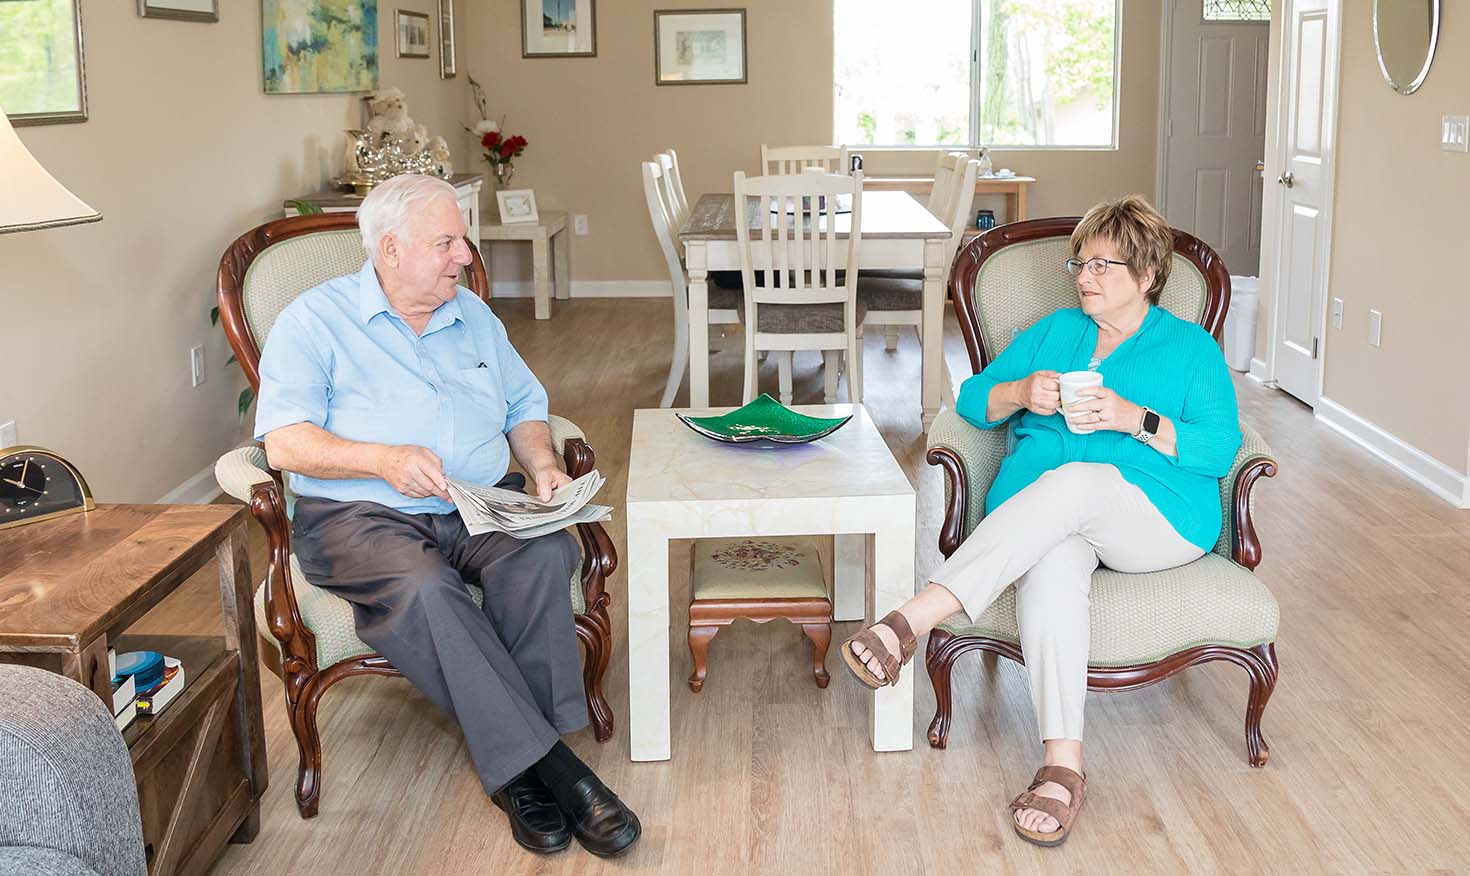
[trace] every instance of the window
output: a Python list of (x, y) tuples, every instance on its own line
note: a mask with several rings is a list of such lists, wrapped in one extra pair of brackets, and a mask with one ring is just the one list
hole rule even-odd
[(1109, 148), (1116, 144), (1117, 40), (1118, 0), (913, 0), (899, 5), (888, 0), (834, 0), (834, 133), (837, 143), (894, 146), (980, 145), (1010, 147)]
[(1238, 22), (1243, 21), (1270, 21), (1270, 0), (1203, 0), (1203, 21)]

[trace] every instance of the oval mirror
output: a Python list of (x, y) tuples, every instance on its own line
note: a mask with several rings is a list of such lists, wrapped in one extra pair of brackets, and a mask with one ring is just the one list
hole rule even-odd
[(1374, 36), (1380, 70), (1390, 86), (1399, 94), (1410, 94), (1419, 88), (1428, 73), (1435, 51), (1439, 27), (1440, 0), (1374, 0)]

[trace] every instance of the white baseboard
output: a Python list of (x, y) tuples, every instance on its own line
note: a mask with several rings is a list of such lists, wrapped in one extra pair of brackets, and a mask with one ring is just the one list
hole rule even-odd
[(1270, 382), (1267, 363), (1262, 359), (1253, 357), (1250, 362), (1247, 378), (1259, 384), (1266, 384)]
[(215, 477), (215, 468), (212, 462), (208, 467), (194, 475), (157, 500), (156, 504), (208, 504), (222, 492)]
[[(672, 283), (665, 281), (649, 280), (645, 281), (572, 281), (570, 288), (571, 298), (643, 298), (672, 297)], [(491, 292), (492, 301), (496, 298), (526, 298), (533, 297), (534, 284), (530, 281), (497, 280), (492, 283)]]
[(1330, 427), (1371, 452), (1418, 483), (1456, 507), (1464, 509), (1470, 508), (1470, 475), (1460, 473), (1374, 424), (1324, 396), (1320, 397), (1314, 409), (1316, 420)]

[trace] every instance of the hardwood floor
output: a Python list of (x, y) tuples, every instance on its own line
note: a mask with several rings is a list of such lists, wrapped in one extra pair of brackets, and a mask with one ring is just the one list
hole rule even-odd
[[(863, 690), (830, 653), (831, 686), (824, 692), (811, 683), (806, 640), (789, 624), (735, 625), (715, 640), (705, 692), (694, 696), (683, 683), (690, 662), (681, 634), (672, 636), (673, 761), (639, 765), (628, 761), (625, 578), (612, 579), (615, 650), (606, 685), (619, 732), (602, 746), (586, 730), (568, 741), (642, 817), (645, 835), (630, 857), (606, 863), (574, 847), (548, 859), (515, 847), (501, 814), (482, 794), (457, 728), (400, 680), (354, 679), (333, 688), (320, 709), (326, 766), (320, 816), (300, 820), (292, 797), (297, 760), (278, 679), (262, 673), (271, 781), (256, 842), (228, 848), (215, 874), (605, 873), (948, 873), (952, 872), (1163, 873), (1470, 873), (1470, 624), (1470, 513), (1453, 509), (1313, 420), (1310, 410), (1281, 394), (1240, 381), (1241, 414), (1273, 444), (1282, 472), (1255, 491), (1264, 558), (1258, 572), (1281, 601), (1280, 680), (1263, 722), (1273, 756), (1264, 770), (1247, 766), (1242, 726), (1248, 680), (1240, 669), (1220, 664), (1194, 669), (1140, 692), (1090, 696), (1088, 722), (1090, 796), (1069, 843), (1047, 851), (1023, 843), (1010, 831), (1004, 804), (1026, 784), (1040, 761), (1029, 697), (1019, 666), (967, 658), (955, 672), (956, 717), (948, 750), (930, 750), (922, 741), (935, 701), (919, 663), (912, 753), (874, 754), (865, 740)], [(528, 298), (494, 303), (514, 342), (550, 391), (553, 409), (584, 427), (608, 482), (601, 496), (616, 506), (624, 493), (632, 410), (658, 403), (672, 336), (667, 302), (651, 300), (558, 301), (552, 321), (534, 322)], [(884, 353), (880, 336), (867, 339), (868, 407), (919, 492), (919, 569), (936, 567), (942, 475), (924, 463), (918, 411), (918, 347), (910, 332), (895, 355)], [(218, 611), (210, 569), (147, 619), (147, 626), (209, 628)], [(712, 359), (713, 398), (730, 404), (739, 394), (739, 333)], [(815, 355), (797, 359), (797, 399), (821, 399)], [(952, 323), (948, 358), (955, 375), (970, 373)], [(686, 565), (674, 558), (674, 606), (687, 600)], [(623, 516), (615, 514), (608, 528), (623, 551)], [(258, 532), (251, 558), (257, 577), (265, 562)], [(835, 642), (855, 631), (856, 624), (837, 624)], [(763, 387), (775, 387), (774, 365), (763, 372)]]

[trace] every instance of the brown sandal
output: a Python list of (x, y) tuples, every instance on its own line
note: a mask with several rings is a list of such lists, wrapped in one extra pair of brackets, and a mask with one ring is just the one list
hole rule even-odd
[[(1026, 791), (1017, 796), (1008, 806), (1011, 813), (1027, 809), (1041, 811), (1058, 821), (1058, 829), (1049, 833), (1042, 833), (1023, 828), (1011, 816), (1014, 831), (1027, 841), (1040, 846), (1050, 847), (1062, 844), (1067, 838), (1076, 815), (1085, 798), (1086, 784), (1084, 776), (1068, 768), (1056, 765), (1045, 765), (1038, 770), (1033, 781)], [(1047, 782), (1058, 784), (1068, 791), (1071, 796), (1070, 803), (1034, 793), (1035, 789)]]
[[(875, 690), (887, 685), (897, 684), (902, 666), (907, 663), (916, 650), (917, 641), (907, 620), (901, 613), (895, 610), (890, 612), (872, 626), (883, 625), (893, 631), (899, 641), (900, 655), (896, 658), (871, 627), (846, 640), (840, 649), (845, 663), (864, 685)], [(877, 657), (886, 677), (881, 680), (869, 670), (864, 661), (853, 653), (851, 646), (854, 642), (863, 646), (868, 652)]]

